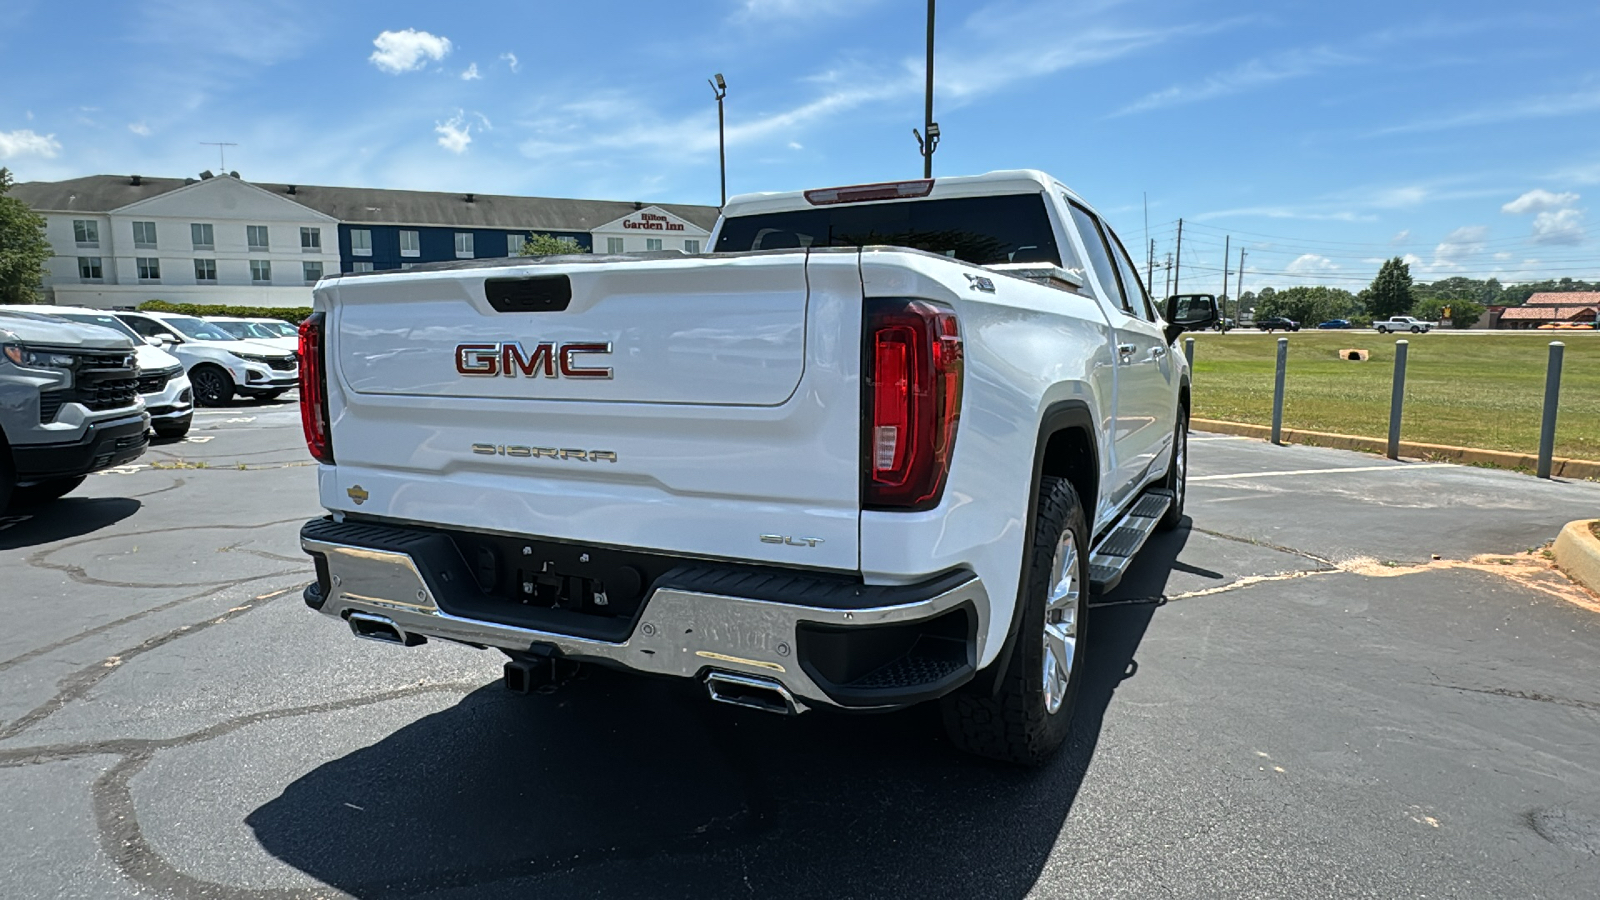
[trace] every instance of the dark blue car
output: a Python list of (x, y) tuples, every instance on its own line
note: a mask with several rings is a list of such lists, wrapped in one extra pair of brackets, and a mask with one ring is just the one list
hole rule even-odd
[(1316, 327), (1319, 329), (1347, 329), (1352, 327), (1350, 321), (1343, 319), (1334, 319), (1319, 323)]

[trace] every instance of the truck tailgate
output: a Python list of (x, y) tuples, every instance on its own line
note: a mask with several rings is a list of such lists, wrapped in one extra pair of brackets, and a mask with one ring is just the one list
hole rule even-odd
[[(827, 568), (856, 569), (860, 463), (858, 354), (839, 352), (859, 345), (860, 283), (855, 254), (817, 254), (794, 252), (725, 258), (544, 263), (338, 280), (328, 289), (330, 389), (335, 466), (323, 472), (323, 503), (355, 513), (574, 541)], [(829, 351), (808, 361), (808, 347)]]

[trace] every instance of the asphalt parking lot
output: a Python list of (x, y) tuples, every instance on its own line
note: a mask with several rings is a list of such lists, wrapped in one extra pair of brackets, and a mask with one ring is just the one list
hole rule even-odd
[(1600, 483), (1546, 483), (1516, 474), (1195, 434), (1188, 528), (1155, 539), (1120, 588), (1091, 612), (1089, 669), (1069, 746), (1042, 772), (1000, 768), (957, 756), (926, 709), (885, 716), (774, 716), (710, 704), (694, 685), (593, 672), (546, 695), (512, 696), (498, 685), (501, 656), (437, 642), (409, 650), (362, 641), (299, 601), (311, 568), (297, 547), (299, 523), (319, 513), (293, 402), (201, 411), (188, 441), (155, 446), (140, 465), (94, 476), (67, 500), (0, 522), (0, 848), (0, 897), (1019, 897), (1597, 897), (1600, 884), (1600, 601), (1547, 570), (1537, 550), (1567, 521), (1600, 511)]

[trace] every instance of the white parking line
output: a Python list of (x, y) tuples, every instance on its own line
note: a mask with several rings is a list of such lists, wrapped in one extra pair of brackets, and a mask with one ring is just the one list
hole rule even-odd
[(1199, 476), (1190, 476), (1187, 481), (1194, 482), (1269, 477), (1383, 471), (1411, 471), (1422, 469), (1449, 467), (1457, 467), (1452, 463), (1418, 463), (1416, 464), (1399, 464), (1372, 466), (1257, 472)]

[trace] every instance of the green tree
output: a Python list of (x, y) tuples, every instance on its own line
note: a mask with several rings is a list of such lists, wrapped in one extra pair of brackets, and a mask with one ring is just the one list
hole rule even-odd
[(1370, 312), (1374, 320), (1386, 319), (1393, 316), (1410, 314), (1414, 304), (1413, 283), (1408, 264), (1398, 257), (1385, 261), (1370, 287)]
[(1359, 305), (1354, 295), (1342, 289), (1320, 286), (1310, 287), (1295, 287), (1275, 292), (1257, 307), (1257, 318), (1268, 316), (1284, 316), (1304, 325), (1314, 325), (1334, 318), (1346, 318), (1359, 310)]
[(557, 237), (549, 234), (533, 232), (526, 238), (519, 255), (528, 257), (587, 253), (589, 250), (570, 237)]
[(45, 220), (21, 201), (6, 195), (13, 181), (9, 169), (0, 168), (0, 302), (11, 304), (32, 303), (37, 301), (37, 288), (45, 274), (44, 266), (53, 253), (44, 235)]

